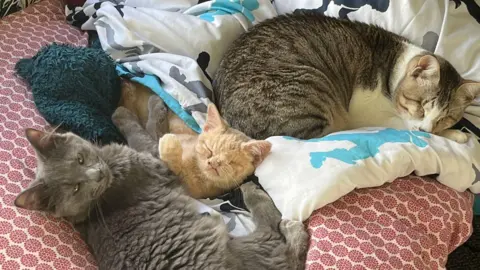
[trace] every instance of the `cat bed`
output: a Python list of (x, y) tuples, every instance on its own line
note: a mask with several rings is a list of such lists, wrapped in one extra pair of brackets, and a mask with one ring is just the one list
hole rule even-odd
[[(44, 0), (25, 11), (6, 18), (0, 22), (0, 63), (0, 105), (0, 265), (7, 269), (96, 269), (94, 260), (76, 232), (66, 223), (50, 216), (18, 209), (12, 206), (14, 197), (30, 183), (34, 176), (35, 166), (34, 152), (24, 137), (24, 129), (30, 127), (41, 129), (48, 125), (35, 108), (32, 96), (26, 85), (14, 75), (14, 65), (20, 58), (31, 57), (44, 45), (54, 42), (83, 46), (87, 44), (87, 37), (64, 22), (59, 0)], [(388, 183), (379, 188), (355, 190), (323, 210), (316, 210), (305, 223), (311, 235), (307, 264), (307, 269), (320, 269), (329, 268), (346, 269), (350, 266), (363, 268), (371, 263), (393, 269), (391, 265), (398, 265), (398, 260), (391, 258), (408, 251), (415, 252), (426, 244), (439, 248), (425, 250), (421, 258), (415, 257), (414, 262), (423, 259), (422, 264), (429, 265), (433, 259), (442, 268), (448, 254), (466, 240), (471, 233), (471, 216), (472, 194), (455, 191), (437, 182), (424, 178), (414, 177)], [(197, 71), (186, 74), (185, 84), (190, 85), (192, 74), (203, 78), (204, 85), (208, 85), (208, 79), (213, 73), (207, 68), (207, 76), (196, 66), (209, 67), (208, 61), (219, 63), (219, 55), (209, 51), (210, 58), (201, 53), (204, 46), (215, 46), (220, 42), (219, 52), (228, 38), (222, 38), (221, 43), (216, 37), (207, 39), (204, 44), (191, 42), (196, 51), (191, 58), (199, 61), (188, 61), (189, 57), (179, 58), (186, 49), (173, 39), (165, 38), (156, 40), (152, 50), (163, 52), (163, 57), (170, 55), (172, 62), (183, 69)], [(193, 13), (195, 1), (166, 0), (162, 1), (140, 1), (145, 5), (155, 5), (156, 9), (183, 10), (190, 9)], [(402, 220), (403, 226), (393, 223), (389, 227), (399, 239), (392, 242), (390, 234), (380, 233), (374, 224), (384, 226), (383, 214)], [(436, 218), (431, 220), (432, 226), (424, 218), (430, 216), (425, 211), (419, 212), (413, 199), (418, 200), (419, 205), (424, 205), (423, 201), (427, 200), (430, 213), (443, 213), (439, 224)], [(221, 20), (229, 24), (236, 24), (227, 35), (240, 32), (251, 24), (242, 19), (238, 20), (227, 17)], [(82, 7), (69, 6), (78, 11), (76, 18), (72, 12), (68, 17), (74, 25), (80, 26), (84, 24), (81, 20)], [(242, 3), (257, 3), (265, 10), (272, 10), (270, 0), (244, 1)], [(393, 199), (398, 207), (387, 209), (377, 206)], [(112, 15), (122, 23), (123, 7), (119, 6)], [(115, 41), (129, 50), (133, 44), (121, 43), (124, 35), (115, 36)], [(432, 235), (429, 230), (424, 231), (431, 226), (448, 228)], [(212, 24), (201, 24), (207, 28), (221, 26), (216, 18)], [(265, 13), (255, 12), (256, 19), (266, 18)], [(419, 232), (428, 233), (428, 238), (418, 238)], [(139, 77), (144, 76), (138, 68), (132, 68)], [(359, 227), (353, 234), (349, 225)], [(414, 226), (416, 230), (405, 230), (405, 226)], [(398, 249), (392, 248), (389, 242), (398, 244)], [(172, 49), (180, 48), (170, 54), (164, 53)], [(108, 31), (108, 27), (99, 27), (100, 31)], [(187, 33), (189, 29), (186, 25), (185, 31), (177, 33)], [(183, 108), (183, 101), (177, 104)], [(157, 12), (151, 8), (148, 12)], [(120, 46), (111, 45), (120, 50)], [(107, 50), (116, 51), (107, 46)], [(391, 252), (386, 258), (385, 252)], [(178, 87), (184, 84), (174, 84)], [(235, 226), (234, 222), (228, 226)]]
[(414, 173), (421, 176), (436, 175), (439, 182), (459, 192), (469, 190), (475, 193), (480, 193), (480, 175), (476, 176), (480, 165), (480, 145), (476, 139), (471, 138), (467, 144), (460, 144), (445, 138), (418, 131), (409, 131), (390, 129), (376, 129), (372, 128), (333, 133), (319, 139), (299, 140), (289, 137), (271, 137), (266, 139), (272, 143), (272, 151), (254, 172), (260, 183), (273, 200), (285, 219), (305, 221), (313, 211), (337, 200), (357, 188), (377, 187), (398, 178)]

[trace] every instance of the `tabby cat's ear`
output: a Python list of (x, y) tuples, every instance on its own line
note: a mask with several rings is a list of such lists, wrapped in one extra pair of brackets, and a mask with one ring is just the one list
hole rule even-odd
[(480, 82), (471, 81), (469, 80), (465, 80), (463, 84), (459, 87), (458, 91), (465, 93), (466, 99), (470, 102), (474, 100), (476, 98), (480, 96)]
[(424, 55), (419, 58), (414, 66), (412, 72), (411, 70), (411, 75), (417, 79), (420, 83), (425, 84), (432, 84), (430, 83), (438, 84), (440, 77), (440, 64), (436, 57), (429, 55)]
[(260, 165), (261, 163), (266, 157), (270, 152), (271, 148), (271, 143), (267, 141), (263, 140), (252, 140), (250, 141), (242, 144), (242, 148), (252, 154), (254, 158), (253, 165), (256, 167)]
[(56, 140), (58, 140), (57, 135), (53, 134), (48, 134), (45, 132), (41, 131), (31, 128), (27, 128), (26, 131), (26, 136), (31, 145), (34, 147), (38, 154), (39, 154), (44, 157), (48, 156), (49, 152), (56, 147)]
[(18, 195), (14, 202), (14, 205), (20, 208), (31, 210), (35, 210), (42, 211), (47, 210), (48, 206), (48, 199), (45, 195), (46, 185), (42, 183), (35, 184)]
[(218, 110), (214, 104), (210, 103), (207, 108), (207, 114), (206, 123), (204, 124), (203, 131), (206, 132), (217, 129), (225, 129), (227, 126), (223, 119), (222, 119), (220, 114)]

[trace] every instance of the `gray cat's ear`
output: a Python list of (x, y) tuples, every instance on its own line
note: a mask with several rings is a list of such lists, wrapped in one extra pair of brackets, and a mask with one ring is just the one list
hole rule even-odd
[(26, 136), (31, 145), (34, 147), (36, 151), (44, 157), (48, 156), (49, 151), (55, 148), (56, 146), (56, 141), (58, 136), (54, 134), (48, 134), (45, 132), (41, 131), (31, 128), (27, 128), (26, 131)]
[(419, 82), (428, 84), (429, 83), (439, 84), (440, 74), (440, 64), (436, 57), (431, 55), (425, 55), (420, 57), (417, 61), (417, 63), (413, 66), (413, 70), (411, 71), (411, 75), (419, 80)]
[(270, 152), (272, 146), (270, 142), (263, 140), (252, 140), (250, 141), (242, 144), (242, 148), (252, 154), (254, 158), (253, 165), (256, 167), (261, 164), (266, 157)]
[(458, 91), (465, 93), (465, 96), (468, 102), (470, 102), (477, 98), (478, 97), (480, 97), (480, 83), (478, 82), (473, 81), (469, 80), (465, 80), (463, 84), (459, 87)]
[(39, 184), (35, 184), (18, 195), (13, 204), (17, 207), (32, 210), (45, 211), (48, 207), (48, 199), (45, 195), (46, 184), (42, 183), (37, 183)]
[(213, 130), (220, 129), (224, 129), (228, 126), (222, 118), (218, 110), (214, 104), (210, 103), (207, 108), (207, 116), (206, 121), (203, 128), (203, 131), (206, 132)]

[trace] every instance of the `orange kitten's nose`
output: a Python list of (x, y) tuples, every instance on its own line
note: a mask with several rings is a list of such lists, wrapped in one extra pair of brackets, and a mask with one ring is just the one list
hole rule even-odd
[(220, 162), (219, 162), (215, 160), (208, 160), (207, 162), (209, 166), (211, 166), (213, 168), (218, 168), (216, 167), (220, 166)]

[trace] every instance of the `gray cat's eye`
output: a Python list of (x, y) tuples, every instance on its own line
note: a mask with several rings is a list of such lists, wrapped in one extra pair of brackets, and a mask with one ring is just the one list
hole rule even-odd
[(79, 188), (79, 184), (77, 184), (74, 188), (74, 192), (73, 190), (74, 193), (78, 192)]
[(82, 155), (83, 154), (78, 153), (80, 154), (77, 154), (77, 160), (80, 165), (83, 165), (84, 161), (84, 159)]

